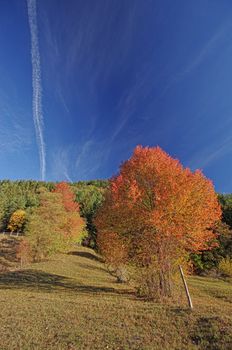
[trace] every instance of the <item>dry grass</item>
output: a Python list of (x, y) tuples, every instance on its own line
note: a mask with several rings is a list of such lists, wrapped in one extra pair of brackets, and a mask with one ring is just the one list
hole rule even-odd
[(18, 263), (16, 256), (16, 248), (19, 242), (19, 239), (14, 237), (14, 236), (0, 234), (0, 272), (6, 271), (11, 269), (17, 267)]
[(67, 255), (59, 255), (48, 261), (30, 265), (19, 271), (8, 271), (0, 275), (0, 350), (24, 349), (59, 350), (99, 349), (124, 350), (128, 349), (146, 350), (165, 349), (170, 350), (179, 349), (232, 349), (232, 285), (228, 282), (200, 277), (189, 277), (189, 285), (195, 307), (193, 312), (188, 311), (185, 305), (178, 304), (166, 306), (137, 299), (133, 291), (129, 286), (115, 283), (114, 279), (106, 270), (99, 258), (92, 250), (81, 247)]

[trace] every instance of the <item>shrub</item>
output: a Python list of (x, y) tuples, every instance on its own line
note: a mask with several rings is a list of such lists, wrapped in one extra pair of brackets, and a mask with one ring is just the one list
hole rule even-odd
[(11, 233), (15, 232), (19, 232), (22, 230), (25, 223), (26, 218), (26, 214), (24, 210), (19, 209), (14, 212), (13, 213), (10, 218), (9, 223), (7, 227), (11, 232)]
[(232, 277), (232, 258), (228, 257), (227, 257), (223, 259), (222, 259), (219, 264), (219, 268), (218, 266), (219, 272), (220, 272), (224, 275), (230, 277)]

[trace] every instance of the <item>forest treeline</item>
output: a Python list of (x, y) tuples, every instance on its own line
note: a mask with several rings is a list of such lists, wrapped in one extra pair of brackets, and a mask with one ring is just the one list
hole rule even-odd
[[(2, 180), (0, 183), (0, 232), (6, 232), (23, 235), (26, 225), (27, 219), (31, 214), (35, 208), (39, 207), (40, 203), (41, 189), (44, 189), (49, 192), (54, 192), (57, 183), (53, 182), (47, 182), (28, 180), (11, 181), (9, 180)], [(94, 248), (96, 244), (96, 230), (92, 220), (97, 209), (101, 204), (104, 198), (104, 194), (105, 190), (108, 185), (108, 180), (94, 180), (92, 181), (82, 181), (70, 184), (70, 187), (74, 194), (74, 199), (80, 206), (80, 214), (85, 220), (87, 233), (85, 237), (84, 243)], [(22, 226), (11, 227), (12, 215), (19, 213), (20, 214), (19, 210), (24, 210), (25, 219)]]

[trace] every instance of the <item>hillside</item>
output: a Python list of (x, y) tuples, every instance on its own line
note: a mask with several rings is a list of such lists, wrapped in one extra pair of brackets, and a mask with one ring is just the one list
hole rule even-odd
[(189, 277), (189, 283), (195, 309), (192, 313), (187, 310), (185, 300), (172, 305), (163, 306), (136, 298), (132, 289), (127, 285), (115, 283), (115, 279), (109, 275), (99, 257), (91, 249), (79, 247), (68, 254), (57, 255), (48, 261), (39, 263), (33, 264), (22, 270), (4, 272), (0, 277), (0, 319), (0, 349), (8, 350), (57, 349), (63, 350), (96, 349), (110, 349), (114, 350), (139, 349), (150, 350), (161, 349), (232, 349), (232, 285), (224, 281), (200, 277)]

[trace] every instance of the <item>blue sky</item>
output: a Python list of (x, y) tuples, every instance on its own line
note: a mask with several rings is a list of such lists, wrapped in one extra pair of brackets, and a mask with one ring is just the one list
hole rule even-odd
[(192, 169), (200, 168), (214, 183), (217, 191), (232, 193), (232, 0), (148, 0), (144, 1), (138, 0), (36, 0), (0, 0), (0, 149), (1, 178), (20, 179), (72, 180), (72, 181), (110, 177), (117, 172), (120, 163), (128, 158), (137, 144), (148, 146), (160, 146), (171, 155)]

